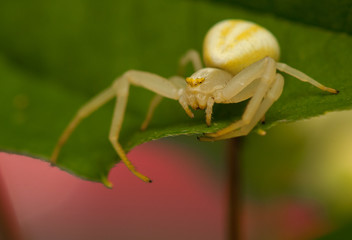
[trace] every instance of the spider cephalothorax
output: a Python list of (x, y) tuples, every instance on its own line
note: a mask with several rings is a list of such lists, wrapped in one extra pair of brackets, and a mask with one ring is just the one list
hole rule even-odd
[[(212, 108), (214, 101), (214, 92), (225, 87), (227, 81), (233, 76), (225, 71), (220, 69), (214, 68), (203, 68), (193, 73), (190, 77), (186, 78), (187, 85), (183, 93), (184, 98), (180, 98), (180, 102), (184, 99), (188, 100), (184, 103), (180, 103), (183, 107), (185, 103), (190, 106), (194, 109), (199, 109)], [(211, 109), (207, 110), (210, 111)], [(188, 112), (188, 110), (185, 111)]]

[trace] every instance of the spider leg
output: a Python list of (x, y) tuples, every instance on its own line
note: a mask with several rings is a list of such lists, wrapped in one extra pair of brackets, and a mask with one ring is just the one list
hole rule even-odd
[(213, 141), (243, 136), (247, 135), (256, 125), (263, 117), (268, 110), (272, 105), (281, 95), (283, 88), (284, 84), (284, 80), (281, 74), (276, 74), (276, 78), (274, 83), (272, 85), (268, 92), (261, 103), (259, 108), (255, 115), (249, 124), (245, 125), (241, 128), (228, 133), (218, 137), (213, 138), (203, 137), (198, 138), (203, 141)]
[(247, 135), (257, 124), (260, 121), (264, 118), (266, 113), (270, 108), (273, 104), (274, 102), (278, 100), (282, 93), (284, 85), (284, 79), (282, 75), (277, 73), (275, 81), (266, 95), (263, 100), (260, 107), (251, 122), (247, 125), (238, 130), (232, 133), (226, 138), (230, 138)]
[(81, 121), (114, 97), (117, 96), (117, 100), (116, 104), (111, 128), (109, 138), (114, 148), (127, 167), (138, 177), (146, 182), (150, 182), (150, 179), (139, 173), (128, 159), (118, 140), (119, 135), (124, 116), (129, 90), (129, 85), (132, 84), (143, 87), (156, 93), (161, 96), (176, 100), (179, 100), (179, 95), (178, 88), (171, 82), (166, 79), (151, 73), (131, 70), (127, 72), (121, 77), (117, 79), (111, 87), (105, 90), (87, 103), (82, 107), (80, 109), (64, 131), (55, 147), (50, 160), (53, 164), (55, 163), (62, 147), (73, 131)]
[(148, 126), (151, 120), (155, 110), (158, 105), (159, 105), (163, 98), (162, 96), (156, 94), (152, 99), (149, 106), (146, 117), (141, 126), (141, 130), (144, 131)]
[(179, 62), (179, 66), (178, 75), (180, 76), (184, 76), (185, 72), (185, 68), (188, 63), (191, 61), (195, 72), (203, 68), (202, 65), (201, 59), (199, 54), (196, 50), (190, 49), (192, 50), (187, 51), (181, 58)]
[(149, 178), (138, 172), (134, 166), (131, 162), (127, 157), (126, 154), (118, 140), (123, 120), (128, 98), (130, 84), (132, 84), (146, 88), (162, 96), (170, 98), (176, 100), (179, 98), (178, 92), (176, 86), (166, 79), (154, 74), (146, 72), (132, 70), (125, 73), (121, 78), (117, 79), (115, 83), (115, 87), (117, 98), (112, 122), (109, 135), (109, 139), (115, 150), (123, 162), (132, 173), (141, 179), (146, 182), (152, 182)]
[[(180, 88), (182, 88), (185, 86), (185, 82), (183, 78), (179, 77), (180, 76), (184, 76), (186, 64), (187, 65), (190, 61), (192, 64), (195, 72), (202, 68), (202, 64), (200, 56), (198, 52), (192, 49), (188, 51), (181, 57), (181, 58), (179, 62), (178, 76), (173, 76), (175, 77), (170, 78), (170, 81)], [(152, 99), (148, 109), (146, 117), (141, 126), (141, 130), (145, 130), (149, 124), (151, 120), (155, 110), (162, 100), (162, 96), (155, 95)], [(187, 110), (189, 116), (191, 116), (190, 109), (188, 112)]]
[[(118, 80), (117, 98), (111, 126), (109, 135), (109, 139), (115, 150), (120, 157), (122, 161), (132, 173), (141, 179), (146, 182), (151, 182), (151, 180), (137, 171), (134, 166), (127, 157), (125, 152), (122, 147), (118, 141), (118, 139), (122, 124), (127, 103), (129, 87), (129, 83), (127, 78), (122, 78)], [(118, 89), (121, 88), (122, 90)]]
[(57, 163), (56, 162), (61, 149), (74, 130), (79, 124), (83, 119), (87, 117), (95, 111), (114, 97), (116, 96), (116, 92), (113, 86), (110, 87), (99, 94), (79, 109), (75, 116), (71, 121), (62, 134), (59, 139), (55, 147), (51, 157), (49, 161), (53, 164)]
[(332, 88), (327, 87), (318, 82), (310, 77), (304, 73), (287, 65), (288, 64), (280, 63), (276, 63), (276, 68), (281, 71), (286, 73), (304, 82), (307, 82), (324, 91), (330, 92), (331, 93), (336, 94), (340, 91), (338, 91)]
[(205, 109), (206, 117), (206, 123), (209, 127), (211, 124), (211, 118), (213, 110), (214, 100), (213, 98), (208, 98), (206, 110)]
[[(262, 101), (265, 96), (270, 88), (270, 87), (275, 80), (276, 72), (275, 61), (272, 59), (267, 57), (251, 65), (245, 69), (249, 73), (249, 77), (251, 73), (251, 79), (260, 79), (257, 87), (255, 92), (249, 102), (243, 114), (241, 119), (229, 125), (229, 126), (214, 133), (209, 133), (205, 134), (206, 137), (210, 137), (217, 138), (221, 136), (229, 133), (244, 126), (249, 124), (251, 122), (259, 108)], [(235, 79), (241, 73), (239, 73), (228, 83), (228, 87), (229, 86), (243, 85), (243, 81), (246, 79)], [(225, 95), (228, 92), (234, 91), (234, 89), (225, 88), (223, 91)], [(235, 89), (238, 94), (244, 87), (239, 90), (237, 86)], [(230, 99), (234, 97), (230, 95), (231, 97)], [(260, 76), (257, 74), (260, 73)]]
[(265, 114), (260, 120), (262, 124), (265, 124), (265, 118), (266, 120)]
[[(149, 106), (146, 117), (141, 126), (141, 131), (145, 130), (148, 126), (151, 120), (153, 115), (156, 108), (160, 103), (162, 101), (163, 97), (157, 94), (152, 98), (152, 99)], [(184, 79), (178, 76), (174, 76), (169, 79), (178, 89), (184, 88), (186, 84)]]

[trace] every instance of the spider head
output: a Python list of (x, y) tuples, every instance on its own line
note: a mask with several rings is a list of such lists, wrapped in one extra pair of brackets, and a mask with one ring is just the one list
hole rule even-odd
[(197, 78), (187, 77), (186, 80), (186, 84), (187, 82), (188, 86), (193, 87), (199, 86), (200, 84), (204, 82), (205, 78)]

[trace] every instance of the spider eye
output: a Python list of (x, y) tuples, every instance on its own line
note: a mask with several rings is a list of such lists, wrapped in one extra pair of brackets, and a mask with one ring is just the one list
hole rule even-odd
[(193, 78), (187, 77), (186, 80), (187, 84), (192, 87), (193, 87), (197, 86), (203, 82), (204, 82), (205, 78)]

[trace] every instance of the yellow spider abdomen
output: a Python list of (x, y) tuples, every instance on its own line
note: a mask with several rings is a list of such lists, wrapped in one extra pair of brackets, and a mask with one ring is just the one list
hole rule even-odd
[(254, 23), (242, 20), (225, 20), (218, 23), (211, 28), (206, 35), (203, 47), (203, 55), (205, 63), (207, 67), (214, 67), (223, 69), (235, 75), (243, 69), (253, 63), (263, 58), (268, 56), (278, 61), (280, 54), (280, 50), (279, 45), (275, 37), (266, 29)]

